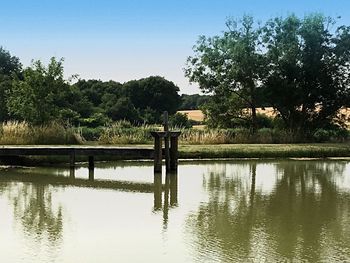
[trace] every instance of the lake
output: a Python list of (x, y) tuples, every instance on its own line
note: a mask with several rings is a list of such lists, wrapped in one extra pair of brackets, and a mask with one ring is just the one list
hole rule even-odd
[(84, 165), (72, 171), (61, 167), (0, 167), (0, 262), (203, 262), (350, 262), (350, 160), (291, 160), (245, 161), (208, 161), (180, 163), (177, 174), (154, 174), (152, 162), (131, 162), (97, 163), (93, 173)]

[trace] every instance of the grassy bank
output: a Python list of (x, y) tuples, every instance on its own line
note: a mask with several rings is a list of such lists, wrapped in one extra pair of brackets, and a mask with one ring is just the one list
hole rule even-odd
[(335, 144), (236, 144), (214, 145), (181, 145), (179, 148), (179, 157), (184, 159), (213, 158), (315, 158), (338, 157), (350, 157), (350, 144), (346, 143), (337, 143)]

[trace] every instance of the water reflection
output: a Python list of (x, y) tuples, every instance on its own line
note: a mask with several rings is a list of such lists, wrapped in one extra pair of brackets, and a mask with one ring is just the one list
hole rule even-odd
[(68, 176), (65, 176), (64, 170), (54, 170), (41, 168), (40, 172), (29, 169), (24, 169), (8, 168), (0, 170), (0, 192), (7, 195), (13, 205), (14, 214), (14, 218), (22, 224), (25, 232), (39, 239), (44, 236), (48, 236), (50, 242), (56, 242), (61, 239), (63, 229), (62, 222), (62, 208), (61, 204), (54, 212), (51, 195), (57, 186), (63, 189), (66, 187), (85, 187), (99, 189), (107, 189), (121, 191), (127, 191), (145, 193), (154, 193), (154, 201), (153, 212), (162, 211), (163, 217), (164, 227), (165, 229), (168, 222), (168, 217), (169, 209), (177, 206), (178, 198), (178, 189), (177, 185), (178, 177), (177, 173), (167, 173), (164, 177), (164, 183), (162, 173), (154, 173), (153, 183), (110, 180), (105, 180), (101, 179), (95, 180), (94, 175), (94, 169), (88, 169), (87, 179), (79, 178), (75, 178), (76, 170), (70, 167)]
[[(0, 169), (0, 210), (6, 212), (7, 206), (11, 213), (8, 233), (19, 236), (26, 244), (20, 247), (36, 253), (28, 253), (35, 262), (77, 262), (83, 254), (88, 257), (80, 260), (86, 262), (108, 262), (110, 258), (120, 258), (122, 262), (160, 261), (175, 262), (254, 262), (342, 262), (350, 260), (350, 163), (342, 161), (238, 161), (234, 162), (188, 163), (180, 165), (179, 173), (153, 174), (152, 164), (143, 166), (131, 163), (122, 166), (107, 164), (92, 171), (85, 167), (73, 170), (54, 168), (20, 169), (16, 168)], [(41, 250), (52, 251), (53, 255), (43, 256), (36, 261), (36, 255)], [(19, 257), (15, 258), (5, 262), (19, 262)], [(1, 222), (6, 222), (5, 213), (2, 213)], [(99, 251), (94, 250), (98, 241)], [(0, 235), (0, 245), (4, 244)]]
[[(196, 240), (199, 258), (219, 257), (223, 262), (229, 262), (243, 260), (275, 262), (281, 260), (290, 261), (294, 260), (298, 261), (305, 260), (313, 262), (325, 261), (335, 261), (350, 257), (349, 219), (350, 195), (348, 191), (344, 192), (338, 190), (336, 182), (344, 176), (345, 163), (301, 162), (280, 162), (275, 165), (275, 175), (271, 174), (258, 173), (259, 163), (251, 161), (246, 168), (238, 174), (233, 171), (226, 173), (215, 169), (204, 175), (204, 188), (208, 191), (209, 201), (201, 204), (197, 213), (192, 215), (188, 222), (196, 236)], [(267, 193), (258, 188), (256, 184), (257, 177), (271, 176), (276, 178), (274, 189)], [(248, 170), (249, 176), (243, 174)], [(250, 180), (250, 187), (246, 186)]]
[[(178, 176), (176, 171), (171, 173), (166, 173), (165, 178), (165, 183), (166, 184), (162, 185), (162, 173), (154, 173), (154, 212), (160, 211), (164, 212), (163, 213), (163, 229), (166, 230), (167, 228), (169, 217), (169, 209), (178, 206), (178, 184), (177, 186)], [(162, 203), (162, 199), (164, 200)]]
[[(21, 230), (25, 237), (30, 240), (34, 239), (41, 244), (44, 240), (45, 246), (49, 247), (52, 253), (56, 252), (58, 247), (61, 245), (63, 233), (63, 214), (62, 207), (59, 203), (56, 207), (52, 202), (52, 187), (46, 184), (37, 183), (28, 184), (17, 182), (0, 182), (1, 186), (1, 196), (7, 196), (9, 202), (12, 206), (14, 217), (16, 224)], [(39, 248), (32, 247), (33, 251)]]

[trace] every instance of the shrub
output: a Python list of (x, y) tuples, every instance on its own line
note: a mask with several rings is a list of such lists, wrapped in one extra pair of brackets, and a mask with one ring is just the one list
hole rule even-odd
[(312, 136), (315, 141), (318, 142), (342, 142), (348, 139), (349, 135), (349, 131), (345, 129), (338, 128), (333, 129), (316, 129)]
[(183, 128), (191, 128), (192, 126), (192, 125), (187, 116), (187, 115), (179, 113), (173, 114), (175, 115), (170, 116), (169, 121), (169, 125), (170, 127)]

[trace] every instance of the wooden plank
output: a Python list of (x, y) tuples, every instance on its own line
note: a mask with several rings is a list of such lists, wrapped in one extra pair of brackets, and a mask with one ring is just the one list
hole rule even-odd
[(72, 146), (0, 146), (0, 156), (9, 156), (32, 155), (70, 155), (74, 151), (76, 155), (91, 156), (102, 155), (106, 155), (135, 156), (148, 159), (153, 158), (154, 150), (149, 148), (125, 147), (100, 147)]

